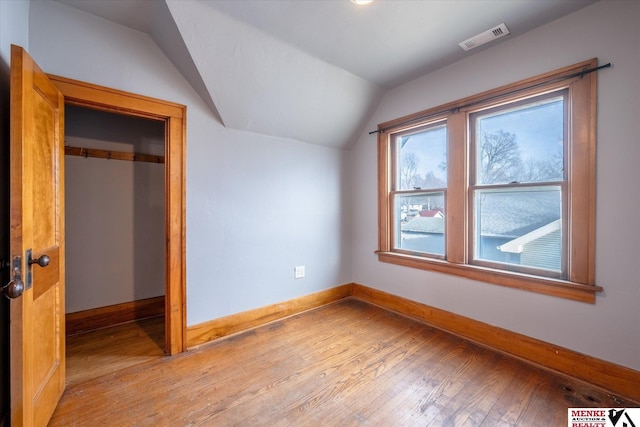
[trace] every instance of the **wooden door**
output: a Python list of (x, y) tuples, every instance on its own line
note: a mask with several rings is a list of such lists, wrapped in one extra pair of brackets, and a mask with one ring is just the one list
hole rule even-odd
[(22, 48), (12, 45), (11, 56), (10, 222), (10, 251), (14, 284), (22, 280), (23, 290), (21, 296), (15, 286), (10, 308), (11, 418), (11, 426), (46, 426), (64, 390), (65, 379), (64, 302), (64, 98), (56, 87)]

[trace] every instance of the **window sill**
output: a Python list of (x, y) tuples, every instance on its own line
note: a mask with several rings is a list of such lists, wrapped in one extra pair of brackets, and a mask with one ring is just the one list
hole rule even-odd
[(454, 275), (470, 279), (529, 291), (588, 303), (595, 303), (595, 293), (603, 291), (602, 287), (571, 282), (562, 280), (546, 278), (498, 270), (466, 264), (454, 264), (443, 260), (429, 259), (400, 253), (376, 251), (379, 261), (414, 268)]

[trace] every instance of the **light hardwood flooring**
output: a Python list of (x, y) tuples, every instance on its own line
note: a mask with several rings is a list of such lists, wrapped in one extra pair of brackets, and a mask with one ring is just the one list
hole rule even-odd
[(118, 371), (137, 364), (158, 359), (164, 356), (164, 317), (160, 316), (137, 321), (70, 336), (66, 338), (66, 388), (109, 374), (113, 374)]
[(348, 299), (207, 344), (173, 357), (156, 357), (123, 369), (107, 368), (106, 374), (82, 381), (70, 381), (49, 426), (398, 426), (567, 426), (567, 407), (614, 407), (637, 406), (581, 382), (548, 372), (508, 356), (474, 344), (420, 323), (354, 299)]

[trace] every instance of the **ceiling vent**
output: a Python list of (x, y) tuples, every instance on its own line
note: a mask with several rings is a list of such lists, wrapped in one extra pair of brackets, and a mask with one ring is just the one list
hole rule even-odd
[(487, 43), (511, 33), (504, 23), (503, 23), (495, 27), (466, 40), (458, 44), (466, 51), (467, 51)]

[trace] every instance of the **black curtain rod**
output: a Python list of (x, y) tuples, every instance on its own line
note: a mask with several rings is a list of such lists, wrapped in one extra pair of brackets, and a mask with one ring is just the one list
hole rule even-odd
[[(399, 123), (393, 127), (405, 125), (426, 120), (432, 117), (438, 116), (448, 112), (452, 112), (460, 109), (469, 107), (480, 103), (484, 103), (488, 101), (524, 91), (540, 86), (577, 77), (581, 78), (585, 75), (602, 69), (612, 67), (611, 62), (597, 67), (587, 69), (565, 76), (535, 84), (508, 92), (492, 97), (469, 103), (458, 106), (456, 108), (439, 111)], [(367, 133), (370, 135), (377, 133), (385, 132), (387, 129), (378, 129)]]

